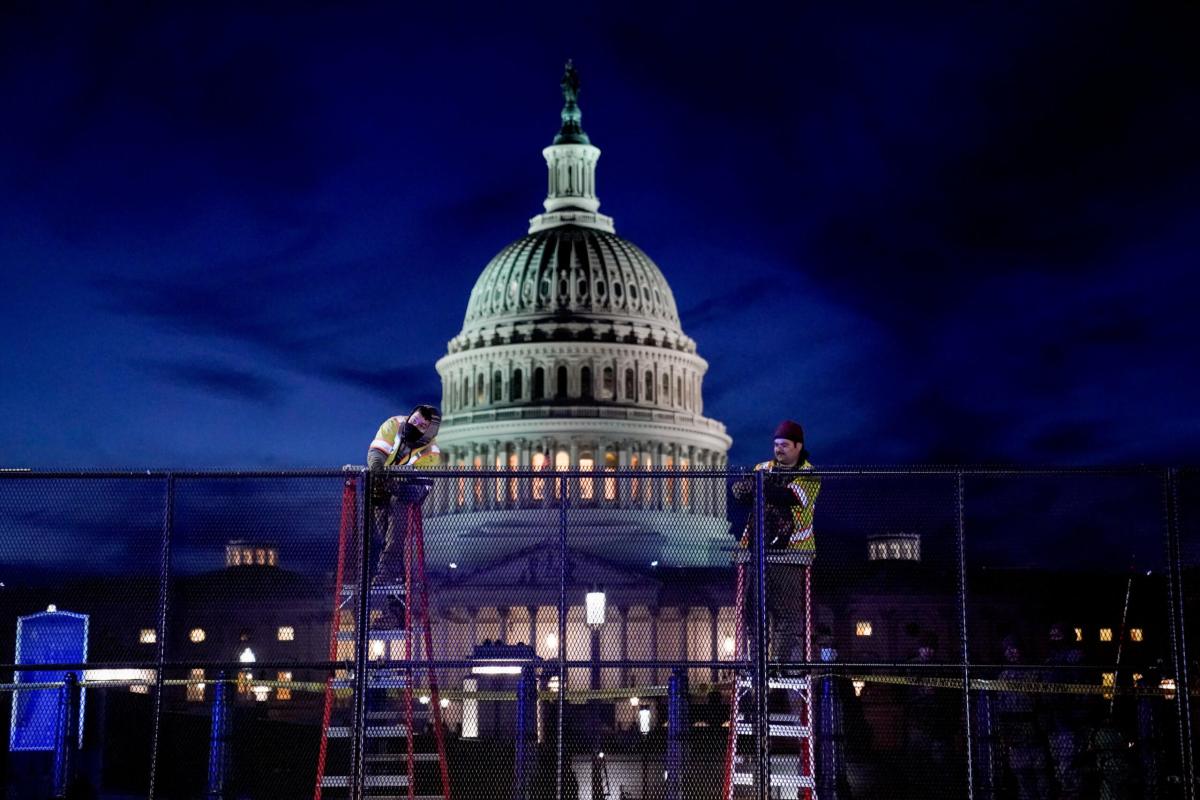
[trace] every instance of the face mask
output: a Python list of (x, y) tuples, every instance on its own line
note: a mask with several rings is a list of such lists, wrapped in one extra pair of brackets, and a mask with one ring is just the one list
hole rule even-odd
[(402, 429), (402, 439), (408, 444), (412, 445), (419, 441), (422, 437), (422, 431), (411, 423), (405, 422)]

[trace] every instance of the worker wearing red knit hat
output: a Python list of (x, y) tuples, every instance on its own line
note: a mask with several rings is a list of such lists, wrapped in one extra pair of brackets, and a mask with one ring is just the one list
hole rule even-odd
[[(820, 490), (820, 478), (813, 474), (802, 426), (793, 420), (784, 420), (775, 429), (773, 439), (774, 459), (756, 464), (754, 470), (771, 473), (764, 478), (763, 541), (768, 553), (767, 585), (768, 611), (771, 616), (775, 642), (771, 649), (775, 657), (790, 658), (802, 641), (804, 602), (802, 564), (810, 564), (815, 555), (813, 524), (815, 501)], [(743, 506), (753, 506), (755, 493), (754, 479), (746, 476), (732, 485), (734, 500)], [(741, 544), (746, 547), (755, 533), (756, 515), (752, 513), (743, 532)]]

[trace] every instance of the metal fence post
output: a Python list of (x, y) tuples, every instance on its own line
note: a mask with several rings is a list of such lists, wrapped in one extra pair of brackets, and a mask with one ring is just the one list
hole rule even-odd
[(1178, 720), (1180, 759), (1184, 796), (1188, 800), (1195, 800), (1193, 737), (1191, 721), (1191, 690), (1184, 609), (1181, 539), (1181, 524), (1178, 491), (1179, 476), (1177, 468), (1168, 468), (1164, 475), (1164, 500), (1166, 519), (1165, 531), (1169, 571), (1168, 590), (1170, 609), (1170, 629), (1174, 674), (1177, 689), (1175, 693)]
[(168, 610), (171, 549), (173, 535), (175, 496), (175, 476), (172, 472), (166, 476), (164, 503), (164, 513), (160, 560), (160, 590), (157, 626), (157, 637), (155, 675), (155, 695), (152, 726), (152, 747), (148, 796), (148, 800), (154, 800), (156, 791), (164, 680), (165, 651), (167, 636), (167, 614)]
[(837, 800), (839, 787), (839, 779), (844, 757), (843, 733), (841, 699), (833, 675), (827, 673), (819, 679), (820, 691), (818, 709), (817, 739), (819, 760), (818, 793), (819, 800)]
[(218, 674), (215, 686), (210, 728), (210, 746), (207, 781), (206, 800), (225, 800), (226, 796), (229, 761), (229, 742), (231, 729), (227, 685), (227, 673), (222, 669)]
[(559, 525), (559, 559), (560, 563), (558, 623), (558, 711), (556, 745), (556, 797), (563, 798), (563, 793), (565, 693), (567, 680), (567, 674), (565, 666), (566, 654), (566, 619), (567, 611), (566, 588), (567, 562), (568, 485), (564, 475), (557, 476), (560, 502)]
[(764, 494), (764, 470), (756, 470), (755, 475), (755, 509), (753, 546), (755, 614), (753, 635), (755, 644), (753, 677), (756, 774), (759, 797), (766, 798), (770, 793), (770, 760), (768, 703), (769, 681), (767, 672), (769, 652), (767, 639), (769, 634), (768, 616), (767, 611)]
[(959, 470), (956, 475), (956, 533), (958, 568), (958, 587), (961, 658), (963, 690), (962, 699), (962, 716), (966, 737), (965, 748), (967, 787), (967, 796), (969, 800), (974, 799), (974, 766), (972, 754), (972, 726), (969, 641), (968, 634), (966, 557), (965, 544), (965, 513), (964, 480), (963, 472)]
[(681, 800), (681, 778), (684, 773), (685, 749), (685, 738), (688, 728), (688, 682), (686, 669), (675, 666), (668, 681), (667, 769), (666, 800)]
[(534, 668), (528, 665), (522, 668), (517, 688), (516, 731), (515, 753), (514, 800), (528, 800), (531, 780), (533, 772), (536, 740), (537, 686)]
[(370, 558), (375, 531), (373, 496), (377, 480), (382, 480), (367, 470), (363, 473), (363, 488), (362, 497), (363, 511), (362, 524), (363, 532), (359, 556), (358, 603), (355, 633), (354, 684), (354, 709), (351, 742), (350, 797), (354, 800), (359, 800), (363, 794), (363, 779), (365, 772), (366, 704), (368, 688), (368, 655), (369, 639), (371, 567)]
[(55, 742), (53, 769), (53, 796), (56, 800), (67, 797), (74, 781), (78, 760), (79, 682), (75, 672), (68, 672), (59, 691), (59, 699), (57, 711), (57, 734)]

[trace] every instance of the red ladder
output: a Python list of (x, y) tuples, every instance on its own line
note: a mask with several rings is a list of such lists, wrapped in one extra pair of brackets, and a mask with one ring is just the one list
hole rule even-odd
[[(812, 680), (809, 674), (790, 677), (770, 677), (767, 682), (768, 690), (786, 692), (788, 711), (768, 711), (768, 752), (770, 756), (770, 788), (779, 790), (779, 797), (800, 800), (816, 800)], [(759, 752), (754, 746), (757, 727), (749, 716), (742, 712), (742, 701), (752, 693), (752, 681), (746, 671), (740, 669), (735, 672), (731, 693), (729, 728), (722, 799), (733, 800), (737, 786), (754, 787), (758, 778), (753, 768), (754, 759), (747, 754)], [(805, 660), (812, 661), (811, 614), (811, 552), (783, 552), (767, 553), (767, 564), (802, 565), (805, 603), (804, 638)], [(747, 657), (747, 639), (744, 620), (748, 552), (738, 551), (736, 568), (735, 613), (735, 655), (743, 660)]]
[[(421, 481), (412, 480), (397, 487), (401, 502), (394, 502), (392, 512), (404, 514), (404, 584), (371, 586), (367, 600), (372, 606), (396, 596), (404, 600), (404, 619), (399, 627), (380, 627), (373, 608), (368, 608), (369, 659), (385, 663), (396, 656), (402, 643), (403, 664), (394, 668), (374, 664), (367, 674), (367, 691), (363, 738), (361, 797), (418, 800), (452, 800), (436, 672), (425, 666), (430, 693), (414, 705), (417, 651), (423, 644), (424, 660), (433, 659), (421, 503), (427, 490)], [(348, 555), (359, 551), (361, 528), (357, 523), (356, 480), (350, 477), (344, 488), (331, 628), (330, 661), (353, 659), (356, 648), (356, 599), (363, 580), (348, 580)], [(313, 800), (349, 797), (355, 781), (349, 773), (353, 759), (345, 747), (338, 762), (346, 764), (345, 774), (328, 774), (332, 741), (345, 741), (352, 749), (355, 732), (352, 720), (354, 704), (343, 702), (354, 681), (341, 670), (326, 679), (322, 727)], [(419, 718), (431, 714), (435, 751), (422, 750), (426, 737), (418, 738), (415, 731)], [(436, 762), (436, 777), (430, 777), (429, 765)], [(419, 784), (434, 785), (432, 790), (418, 791)], [(413, 600), (418, 605), (414, 629)]]

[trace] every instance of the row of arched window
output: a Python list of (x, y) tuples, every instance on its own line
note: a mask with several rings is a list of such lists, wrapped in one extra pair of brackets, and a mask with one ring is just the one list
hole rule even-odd
[(653, 369), (636, 370), (630, 366), (619, 368), (609, 365), (595, 372), (591, 365), (571, 366), (561, 364), (555, 367), (536, 366), (516, 367), (509, 370), (493, 368), (487, 371), (479, 370), (472, 373), (458, 372), (446, 381), (444, 387), (444, 410), (450, 412), (501, 404), (575, 399), (632, 403), (644, 403), (699, 412), (699, 376), (691, 371), (664, 371), (657, 374)]

